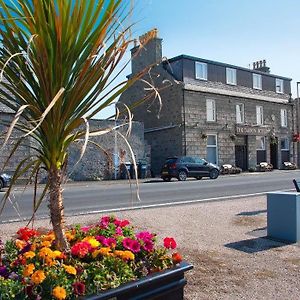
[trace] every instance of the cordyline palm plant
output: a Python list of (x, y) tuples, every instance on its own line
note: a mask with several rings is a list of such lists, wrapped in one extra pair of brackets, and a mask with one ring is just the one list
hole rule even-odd
[(33, 141), (34, 156), (25, 158), (17, 168), (13, 180), (26, 172), (30, 171), (31, 176), (41, 168), (46, 170), (49, 178), (43, 196), (49, 187), (49, 210), (57, 247), (62, 250), (68, 250), (68, 243), (65, 237), (62, 189), (62, 184), (68, 151), (70, 144), (80, 139), (85, 140), (88, 135), (88, 120), (112, 103), (124, 90), (136, 80), (138, 76), (115, 86), (111, 83), (119, 73), (117, 68), (130, 42), (130, 25), (125, 26), (130, 15), (131, 1), (112, 0), (0, 0), (1, 8), (0, 12), (1, 24), (0, 28), (1, 42), (0, 58), (1, 78), (0, 101), (16, 113), (7, 135), (13, 130), (18, 130), (22, 133), (13, 151), (21, 144), (21, 140), (30, 137)]

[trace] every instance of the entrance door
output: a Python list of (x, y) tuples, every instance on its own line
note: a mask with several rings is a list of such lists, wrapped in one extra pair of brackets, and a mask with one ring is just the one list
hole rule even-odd
[(248, 163), (247, 150), (247, 146), (245, 145), (235, 145), (235, 162), (236, 166), (240, 168), (244, 171), (248, 169)]
[(273, 166), (274, 169), (278, 169), (278, 150), (277, 139), (276, 137), (276, 142), (270, 143), (270, 162)]

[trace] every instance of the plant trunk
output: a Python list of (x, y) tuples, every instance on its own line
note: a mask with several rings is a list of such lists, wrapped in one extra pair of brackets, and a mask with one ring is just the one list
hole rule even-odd
[(56, 168), (52, 168), (48, 171), (49, 181), (49, 195), (50, 197), (49, 202), (50, 216), (55, 238), (56, 247), (62, 251), (69, 251), (69, 244), (66, 238), (64, 228), (64, 212), (62, 192), (62, 180), (63, 176), (62, 171)]

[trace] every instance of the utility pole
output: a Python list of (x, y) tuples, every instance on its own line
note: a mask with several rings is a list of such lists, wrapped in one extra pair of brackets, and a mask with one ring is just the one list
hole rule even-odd
[[(299, 137), (299, 121), (300, 123), (299, 116), (299, 88), (300, 82), (297, 82), (296, 84), (297, 92), (296, 109), (296, 126), (297, 134)], [(298, 141), (297, 143), (297, 156), (298, 168), (300, 165), (300, 146)]]

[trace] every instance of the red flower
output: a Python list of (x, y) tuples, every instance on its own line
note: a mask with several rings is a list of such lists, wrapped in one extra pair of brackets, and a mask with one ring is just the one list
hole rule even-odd
[(167, 237), (164, 240), (164, 247), (170, 249), (175, 249), (177, 246), (176, 241), (173, 239), (175, 238)]
[(130, 224), (131, 223), (127, 220), (120, 220), (116, 219), (114, 222), (115, 225), (122, 228)]
[(182, 256), (177, 252), (176, 252), (172, 254), (172, 260), (174, 264), (177, 264), (181, 262), (182, 260)]
[(77, 295), (84, 295), (85, 293), (85, 284), (81, 282), (76, 282), (71, 286), (73, 286), (74, 294)]
[(19, 240), (20, 239), (26, 241), (28, 241), (30, 238), (38, 235), (38, 232), (36, 230), (28, 228), (29, 227), (23, 227), (25, 228), (20, 228), (17, 232)]

